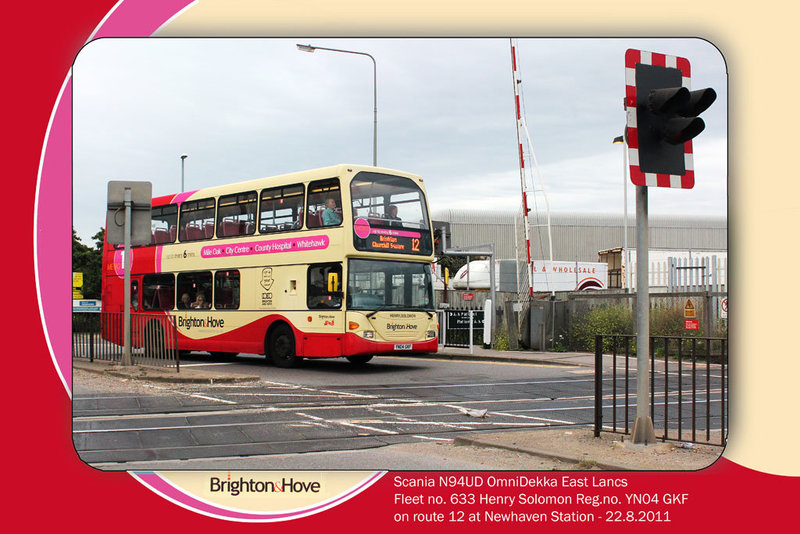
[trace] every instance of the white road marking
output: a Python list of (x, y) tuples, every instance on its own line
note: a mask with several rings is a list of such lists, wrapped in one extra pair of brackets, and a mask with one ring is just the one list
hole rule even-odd
[(209, 396), (197, 394), (191, 394), (190, 397), (203, 399), (221, 403), (226, 404), (236, 405), (237, 403), (236, 402)]
[(306, 414), (302, 413), (297, 414), (309, 418), (313, 420), (323, 421), (344, 426), (362, 429), (385, 434), (395, 435), (400, 434), (397, 432), (380, 429), (370, 427), (350, 422), (346, 420), (327, 420)]

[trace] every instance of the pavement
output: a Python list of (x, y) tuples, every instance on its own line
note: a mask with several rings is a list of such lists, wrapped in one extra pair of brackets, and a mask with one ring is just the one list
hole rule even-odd
[[(584, 427), (481, 433), (456, 438), (453, 445), (501, 449), (550, 459), (587, 469), (626, 470), (685, 470), (700, 469), (714, 462), (722, 453), (722, 447), (684, 443), (660, 443), (645, 445), (631, 443), (628, 436), (601, 432), (601, 438), (594, 438), (592, 428)], [(78, 359), (72, 362), (75, 368), (127, 379), (180, 384), (212, 384), (256, 382), (261, 378), (257, 375), (233, 374), (218, 370), (202, 370), (194, 368), (181, 368), (178, 373), (172, 368), (137, 365), (123, 367), (117, 363)], [(566, 366), (593, 369), (595, 356), (591, 353), (567, 352), (507, 351), (491, 350), (476, 346), (472, 348), (440, 348), (439, 353), (421, 356), (425, 358)], [(603, 366), (611, 365), (608, 357)]]
[[(233, 374), (215, 370), (203, 370), (183, 367), (176, 372), (174, 368), (139, 365), (123, 366), (116, 362), (112, 362), (96, 360), (92, 362), (84, 359), (74, 359), (73, 367), (92, 372), (99, 372), (122, 378), (186, 384), (242, 383), (258, 381), (260, 376), (254, 375)], [(447, 347), (434, 354), (427, 354), (420, 357), (432, 359), (475, 361), (487, 361), (511, 363), (526, 363), (548, 365), (556, 365), (594, 368), (594, 354), (574, 352), (501, 351), (477, 347), (463, 348)]]

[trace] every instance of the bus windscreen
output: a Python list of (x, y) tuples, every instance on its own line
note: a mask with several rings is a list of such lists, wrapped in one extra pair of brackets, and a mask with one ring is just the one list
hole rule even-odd
[(419, 186), (409, 178), (370, 172), (361, 172), (352, 179), (351, 186), (351, 194), (353, 218), (354, 244), (355, 248), (361, 251), (429, 255), (432, 251), (432, 242), (428, 215), (424, 194)]

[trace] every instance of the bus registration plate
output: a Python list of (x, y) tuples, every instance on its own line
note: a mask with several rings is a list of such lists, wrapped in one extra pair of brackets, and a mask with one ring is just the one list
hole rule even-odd
[(394, 346), (394, 350), (412, 350), (413, 345), (411, 344), (395, 344)]

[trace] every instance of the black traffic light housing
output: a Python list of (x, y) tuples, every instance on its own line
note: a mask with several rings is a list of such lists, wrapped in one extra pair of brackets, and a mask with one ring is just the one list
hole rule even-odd
[(716, 98), (716, 92), (710, 88), (692, 91), (682, 86), (682, 72), (677, 68), (638, 63), (635, 67), (636, 85), (636, 105), (638, 138), (639, 164), (641, 172), (646, 173), (673, 175), (686, 175), (684, 144), (703, 131), (705, 124), (698, 116), (712, 104)]
[(450, 224), (449, 222), (436, 221), (432, 221), (433, 227), (434, 253), (436, 256), (440, 256), (444, 255), (444, 251), (449, 249), (451, 245)]

